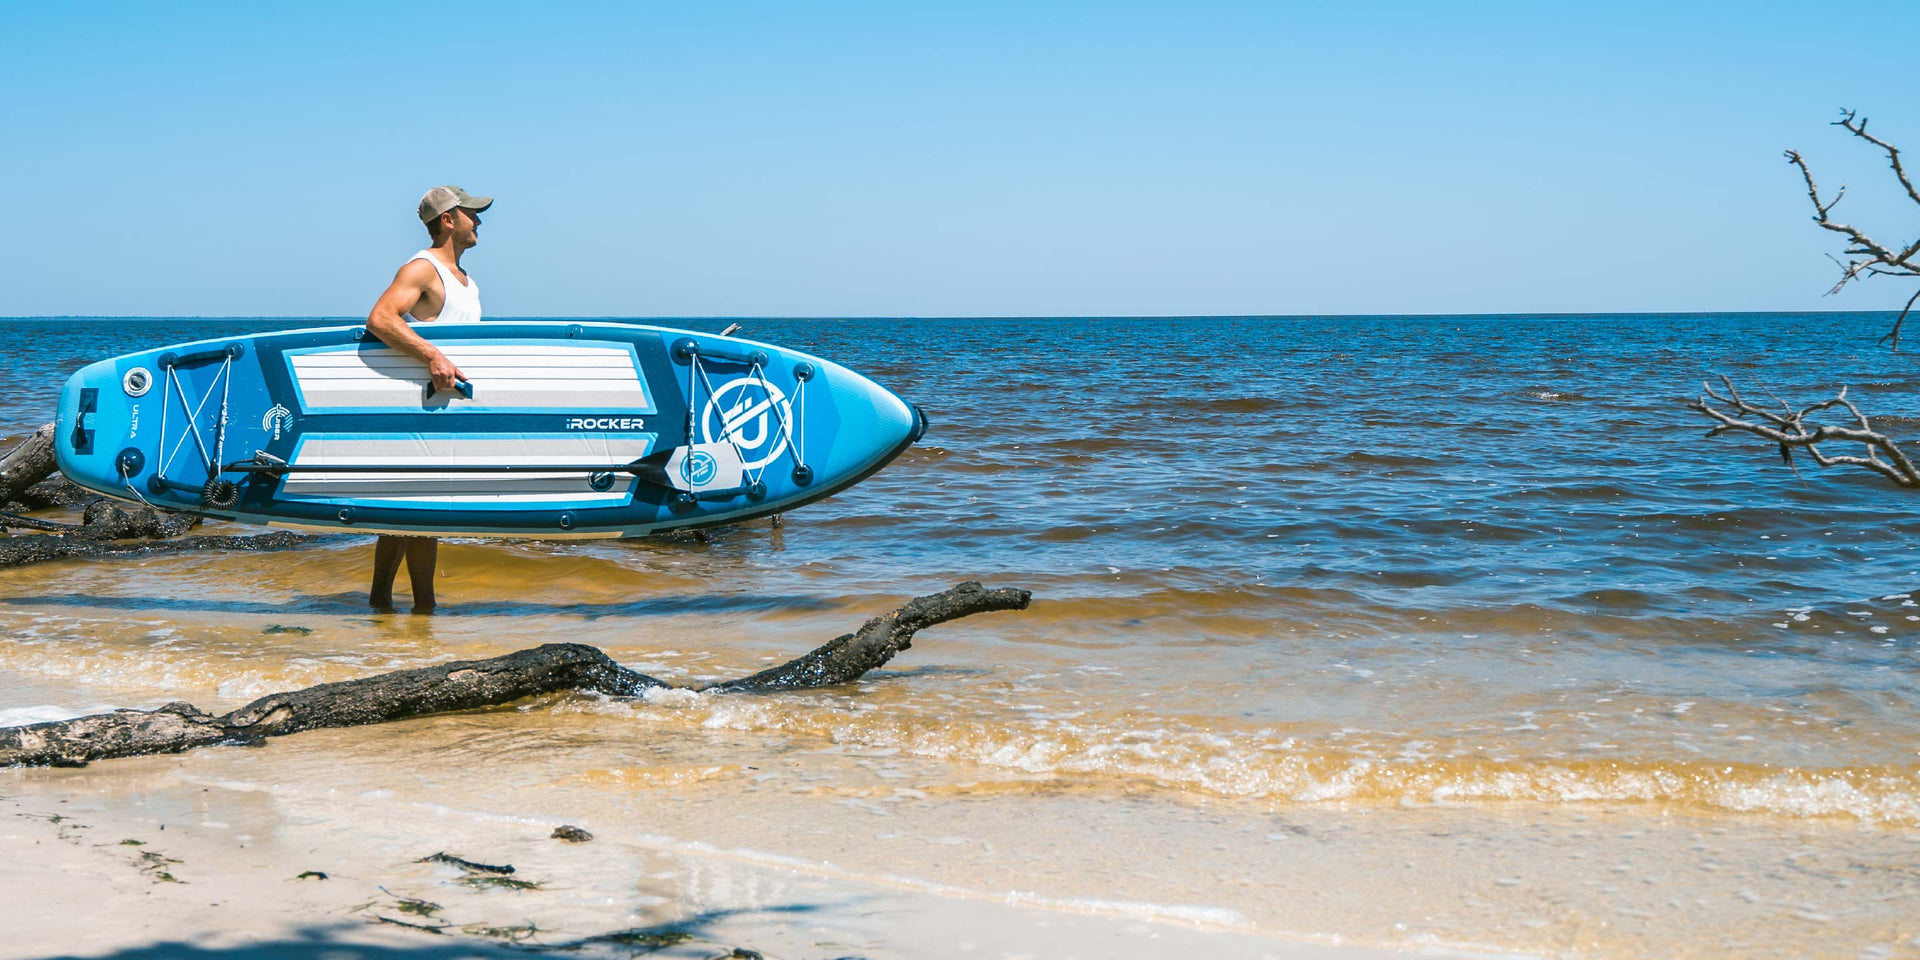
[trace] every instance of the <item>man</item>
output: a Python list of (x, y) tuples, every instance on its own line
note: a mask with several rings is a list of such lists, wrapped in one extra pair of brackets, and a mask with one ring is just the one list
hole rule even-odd
[[(417, 211), (433, 243), (404, 264), (370, 312), (365, 328), (389, 347), (423, 362), (437, 391), (450, 391), (467, 377), (437, 347), (408, 328), (410, 322), (464, 322), (482, 319), (477, 285), (460, 265), (462, 253), (476, 245), (479, 217), (494, 201), (488, 197), (474, 197), (458, 186), (438, 186), (425, 193)], [(374, 608), (392, 610), (392, 586), (403, 558), (408, 567), (415, 612), (431, 612), (434, 607), (433, 577), (437, 559), (437, 538), (380, 535), (376, 543), (369, 601)]]

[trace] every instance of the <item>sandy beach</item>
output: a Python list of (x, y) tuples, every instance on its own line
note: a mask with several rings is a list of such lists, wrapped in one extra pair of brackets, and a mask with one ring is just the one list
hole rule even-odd
[[(928, 782), (929, 765), (884, 752), (826, 749), (827, 757), (771, 759), (739, 735), (707, 738), (717, 762), (578, 771), (569, 747), (594, 705), (544, 702), (519, 709), (294, 736), (267, 745), (0, 774), (0, 885), (10, 900), (6, 957), (459, 956), (553, 948), (570, 955), (717, 957), (741, 947), (768, 957), (1218, 957), (1351, 959), (1396, 956), (1893, 956), (1916, 947), (1913, 836), (1843, 824), (1804, 824), (1784, 835), (1769, 819), (1689, 818), (1630, 808), (1309, 808), (1278, 814), (1239, 804), (993, 776), (957, 788)], [(550, 726), (539, 747), (476, 769), (460, 744)], [(441, 853), (514, 872), (485, 873), (425, 859)], [(587, 843), (553, 839), (563, 824), (591, 832)]]
[[(557, 821), (539, 817), (500, 817), (423, 802), (409, 804), (401, 822), (362, 820), (364, 802), (336, 787), (313, 793), (227, 779), (232, 774), (183, 757), (128, 760), (91, 770), (9, 772), (0, 804), (0, 887), (8, 897), (9, 935), (0, 945), (4, 957), (386, 957), (526, 956), (529, 950), (564, 951), (564, 956), (763, 957), (1222, 957), (1362, 960), (1396, 953), (1259, 935), (1231, 912), (1168, 904), (1049, 900), (1041, 893), (998, 895), (943, 882), (936, 863), (838, 863), (651, 832), (666, 823), (593, 816), (590, 841), (554, 840)], [(861, 843), (877, 843), (870, 816), (836, 808)], [(512, 874), (421, 860), (442, 852)], [(751, 843), (750, 828), (705, 835)]]

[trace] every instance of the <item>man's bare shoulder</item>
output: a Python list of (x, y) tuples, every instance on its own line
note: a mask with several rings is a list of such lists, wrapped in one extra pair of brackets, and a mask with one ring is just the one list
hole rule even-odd
[(415, 258), (406, 262), (397, 271), (394, 280), (394, 286), (407, 286), (423, 290), (430, 289), (435, 285), (433, 281), (437, 280), (437, 271), (433, 265), (422, 259)]
[(370, 317), (370, 326), (379, 325), (383, 316), (393, 323), (403, 323), (405, 315), (415, 315), (414, 310), (421, 309), (428, 313), (437, 313), (437, 304), (444, 295), (441, 291), (437, 272), (432, 265), (422, 260), (414, 259), (403, 264), (397, 271), (393, 280), (377, 301)]

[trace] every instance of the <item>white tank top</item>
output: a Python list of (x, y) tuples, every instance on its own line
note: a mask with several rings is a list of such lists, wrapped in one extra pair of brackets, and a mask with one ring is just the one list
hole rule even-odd
[[(425, 260), (437, 270), (443, 286), (444, 298), (443, 308), (434, 320), (438, 322), (470, 322), (482, 320), (482, 314), (477, 285), (470, 273), (464, 285), (444, 263), (423, 249), (407, 261)], [(419, 322), (409, 313), (407, 317), (410, 321)]]

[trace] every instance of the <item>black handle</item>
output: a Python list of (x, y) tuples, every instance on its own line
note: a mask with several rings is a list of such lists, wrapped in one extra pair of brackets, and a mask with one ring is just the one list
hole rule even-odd
[[(453, 390), (470, 400), (474, 398), (474, 386), (468, 381), (456, 378)], [(426, 398), (431, 399), (437, 392), (437, 387), (429, 381), (426, 392)]]
[(207, 362), (228, 359), (237, 359), (245, 354), (245, 345), (235, 343), (222, 348), (192, 352), (187, 354), (164, 353), (159, 359), (159, 365), (164, 368), (189, 366)]

